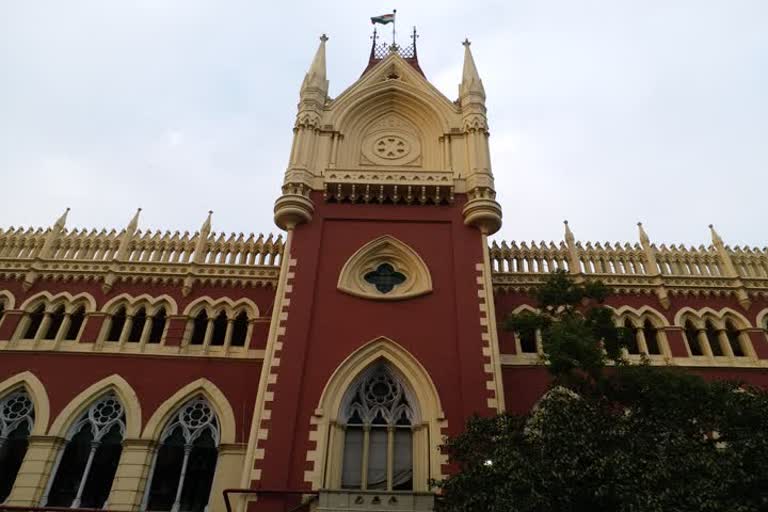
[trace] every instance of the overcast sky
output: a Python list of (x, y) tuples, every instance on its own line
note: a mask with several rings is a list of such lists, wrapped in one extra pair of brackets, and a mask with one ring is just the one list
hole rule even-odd
[(49, 225), (70, 205), (70, 226), (123, 228), (139, 205), (144, 208), (140, 227), (195, 231), (212, 208), (214, 230), (230, 232), (276, 232), (271, 211), (287, 162), (299, 88), (322, 33), (328, 33), (328, 72), (332, 97), (358, 78), (367, 61), (371, 26), (367, 18), (397, 8), (401, 43), (412, 25), (418, 25), (420, 63), (428, 78), (451, 99), (456, 98), (464, 50), (459, 42), (468, 36), (488, 97), (493, 168), (505, 223), (497, 239), (561, 240), (563, 219), (568, 219), (578, 240), (637, 241), (636, 222), (641, 219), (654, 242), (709, 244), (708, 224), (713, 222), (727, 243), (765, 247), (768, 242), (768, 8), (766, 0), (583, 0), (423, 1), (394, 4), (376, 1), (128, 0), (122, 1), (0, 0), (0, 226)]

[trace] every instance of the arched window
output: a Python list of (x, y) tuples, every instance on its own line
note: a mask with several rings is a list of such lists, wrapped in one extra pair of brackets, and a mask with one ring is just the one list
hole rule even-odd
[(637, 330), (629, 318), (625, 318), (624, 324), (624, 328), (626, 332), (628, 337), (628, 341), (627, 350), (630, 354), (640, 354), (640, 345), (638, 339)]
[(3, 298), (1, 296), (0, 298), (0, 322), (2, 322), (4, 316), (5, 310), (5, 302)]
[(25, 391), (19, 390), (6, 395), (0, 402), (0, 503), (3, 503), (10, 493), (22, 462), (26, 453), (28, 444), (28, 438), (34, 423), (34, 409), (31, 399)]
[(133, 317), (131, 328), (130, 332), (126, 340), (128, 342), (133, 342), (137, 343), (141, 341), (141, 339), (145, 324), (147, 320), (146, 310), (144, 307), (140, 307), (136, 312)]
[(729, 319), (725, 325), (725, 331), (728, 342), (730, 346), (735, 357), (743, 357), (746, 355), (742, 347), (740, 340), (740, 332)]
[(706, 337), (712, 351), (712, 355), (717, 356), (722, 356), (724, 355), (722, 347), (719, 342), (717, 330), (710, 320), (707, 320), (705, 324), (705, 331)]
[(121, 306), (116, 313), (112, 315), (110, 327), (108, 335), (106, 339), (108, 341), (119, 341), (126, 323), (127, 318), (126, 313), (126, 308), (123, 306)]
[(213, 325), (213, 332), (211, 338), (210, 344), (214, 346), (221, 346), (225, 344), (226, 333), (228, 320), (225, 312), (221, 311), (215, 318)]
[(411, 490), (413, 486), (413, 449), (412, 428), (415, 414), (404, 387), (384, 363), (379, 363), (362, 374), (349, 390), (343, 404), (340, 416), (344, 429), (344, 452), (342, 466), (342, 488), (353, 489)]
[(152, 322), (151, 327), (148, 343), (154, 343), (152, 344), (160, 343), (165, 329), (166, 319), (166, 313), (165, 308), (160, 307), (152, 318)]
[(208, 316), (206, 310), (201, 310), (193, 320), (193, 327), (190, 342), (191, 345), (203, 345), (208, 325)]
[(691, 355), (695, 356), (699, 356), (704, 355), (698, 339), (698, 329), (691, 320), (687, 320), (685, 324), (685, 337), (689, 347)]
[(63, 323), (65, 314), (65, 310), (64, 305), (59, 305), (50, 315), (49, 319), (48, 326), (45, 333), (43, 338), (47, 340), (53, 340), (57, 338), (57, 334)]
[(142, 509), (154, 511), (203, 512), (207, 507), (218, 456), (219, 432), (218, 421), (209, 403), (201, 396), (188, 402), (174, 415), (162, 434), (147, 492)]
[(243, 311), (238, 314), (233, 323), (231, 345), (232, 346), (240, 347), (245, 346), (248, 327), (248, 317), (246, 312)]
[(659, 331), (650, 320), (646, 319), (643, 324), (643, 332), (649, 354), (656, 355), (661, 354), (661, 344), (659, 338)]
[(70, 316), (70, 324), (64, 339), (67, 340), (76, 340), (81, 328), (85, 318), (85, 310), (83, 306), (79, 306)]
[(33, 311), (29, 316), (29, 322), (25, 331), (23, 338), (26, 339), (36, 339), (38, 331), (41, 325), (45, 315), (45, 304), (39, 304)]
[(46, 506), (94, 508), (103, 508), (109, 494), (120, 457), (125, 429), (125, 419), (124, 408), (115, 395), (110, 393), (92, 404), (89, 408), (71, 428), (66, 438), (66, 444), (57, 466), (44, 502)]

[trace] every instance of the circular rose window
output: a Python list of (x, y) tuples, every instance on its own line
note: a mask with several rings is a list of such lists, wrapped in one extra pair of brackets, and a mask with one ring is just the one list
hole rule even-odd
[(374, 154), (381, 158), (392, 160), (401, 158), (407, 155), (410, 151), (410, 144), (402, 137), (394, 135), (387, 135), (374, 140), (373, 149)]

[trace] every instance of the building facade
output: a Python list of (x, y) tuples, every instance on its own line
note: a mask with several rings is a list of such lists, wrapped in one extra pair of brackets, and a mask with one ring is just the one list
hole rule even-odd
[(404, 48), (373, 44), (369, 65), (360, 78), (337, 97), (329, 99), (324, 35), (301, 88), (289, 165), (274, 210), (280, 236), (229, 235), (212, 231), (211, 213), (194, 235), (140, 230), (138, 211), (123, 230), (67, 230), (66, 213), (49, 228), (0, 230), (0, 504), (15, 506), (81, 507), (128, 511), (225, 511), (227, 501), (255, 512), (289, 509), (305, 499), (317, 510), (431, 510), (430, 481), (451, 471), (439, 447), (444, 436), (459, 433), (470, 415), (528, 411), (548, 386), (548, 374), (539, 361), (540, 339), (523, 339), (499, 328), (505, 316), (534, 306), (528, 291), (553, 270), (566, 269), (577, 279), (599, 278), (612, 288), (616, 322), (636, 331), (628, 358), (648, 357), (652, 364), (688, 367), (710, 378), (735, 378), (768, 387), (768, 249), (727, 247), (712, 227), (712, 246), (696, 248), (655, 246), (640, 224), (638, 243), (608, 245), (577, 242), (566, 222), (564, 241), (546, 244), (489, 241), (503, 219), (491, 170), (484, 90), (468, 42), (464, 43), (464, 66), (457, 100), (451, 101), (429, 83), (419, 67), (415, 42)]

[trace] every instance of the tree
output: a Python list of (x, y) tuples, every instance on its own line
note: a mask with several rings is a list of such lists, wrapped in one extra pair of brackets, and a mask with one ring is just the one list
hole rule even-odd
[(469, 512), (662, 511), (768, 511), (768, 392), (733, 382), (710, 382), (680, 369), (630, 364), (621, 357), (630, 333), (614, 326), (610, 309), (602, 305), (608, 290), (599, 283), (576, 284), (566, 273), (554, 273), (535, 293), (540, 313), (511, 316), (505, 326), (520, 333), (541, 329), (545, 360), (554, 379), (550, 389), (527, 416), (504, 415), (471, 419), (463, 433), (447, 440), (444, 448), (459, 471), (434, 485), (442, 491), (441, 510)]

